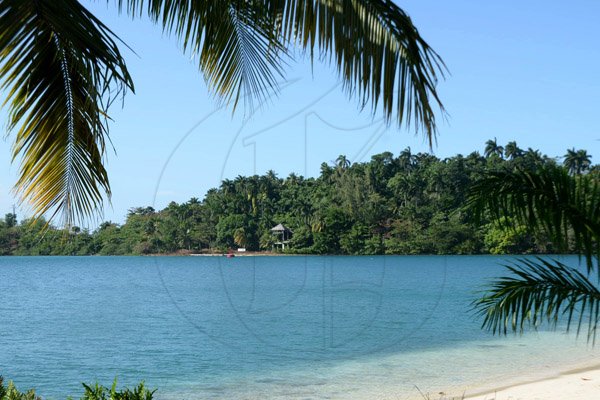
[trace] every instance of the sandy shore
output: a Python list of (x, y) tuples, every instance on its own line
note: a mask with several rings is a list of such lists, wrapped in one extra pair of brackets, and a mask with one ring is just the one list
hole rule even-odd
[[(261, 257), (265, 256), (267, 257), (276, 256), (274, 257), (281, 256), (301, 256), (304, 254), (291, 254), (285, 253), (269, 252), (263, 251), (261, 252), (236, 252), (230, 253), (235, 257)], [(196, 254), (198, 253), (182, 254), (178, 254), (180, 255), (200, 257), (224, 257), (228, 255), (226, 251), (225, 253), (204, 253)]]
[(517, 385), (501, 387), (492, 391), (481, 393), (465, 393), (465, 399), (474, 400), (559, 400), (600, 399), (600, 366), (596, 366), (591, 368), (568, 371), (555, 377)]

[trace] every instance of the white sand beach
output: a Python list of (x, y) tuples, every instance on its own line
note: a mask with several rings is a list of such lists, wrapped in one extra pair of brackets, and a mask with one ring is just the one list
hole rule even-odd
[(471, 400), (557, 400), (600, 399), (600, 366), (588, 369), (573, 370), (552, 378), (527, 383), (504, 387), (485, 393), (473, 394), (465, 393), (465, 398)]

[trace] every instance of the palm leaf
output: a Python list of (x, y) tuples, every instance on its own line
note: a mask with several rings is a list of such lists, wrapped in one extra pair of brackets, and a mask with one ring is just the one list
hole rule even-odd
[(328, 55), (336, 65), (348, 93), (357, 94), (363, 105), (370, 101), (374, 111), (381, 100), (385, 114), (389, 119), (395, 115), (398, 123), (409, 126), (414, 122), (417, 130), (422, 126), (431, 146), (435, 137), (436, 126), (433, 106), (437, 104), (443, 112), (443, 107), (436, 91), (438, 77), (444, 77), (445, 66), (442, 60), (420, 35), (409, 16), (391, 0), (274, 0), (264, 2), (273, 8), (273, 19), (283, 21), (275, 27), (284, 39), (294, 41), (310, 52), (311, 60), (316, 49), (323, 58)]
[(132, 16), (142, 16), (146, 14), (156, 23), (162, 26), (164, 31), (181, 39), (183, 49), (198, 57), (199, 67), (211, 88), (224, 100), (233, 104), (234, 109), (242, 97), (251, 105), (253, 97), (263, 100), (267, 99), (277, 85), (278, 80), (283, 77), (282, 56), (286, 51), (274, 35), (272, 23), (266, 16), (261, 4), (253, 1), (236, 1), (226, 0), (211, 2), (160, 0), (117, 0), (119, 8), (126, 11)]
[(589, 272), (600, 257), (600, 248), (598, 244), (600, 237), (600, 185), (597, 178), (592, 175), (570, 176), (566, 169), (551, 165), (545, 165), (532, 170), (504, 170), (490, 173), (470, 188), (467, 205), (477, 221), (481, 221), (487, 213), (495, 221), (513, 221), (526, 226), (534, 232), (542, 233), (548, 236), (559, 251), (568, 251), (570, 245), (574, 245), (576, 251), (585, 257)]
[(60, 213), (67, 225), (101, 211), (103, 192), (110, 196), (110, 187), (102, 159), (106, 149), (106, 109), (113, 98), (133, 86), (112, 32), (75, 0), (3, 0), (0, 4), (0, 58), (0, 80), (3, 88), (8, 94), (5, 104), (9, 110), (9, 130), (16, 130), (13, 159), (21, 158), (19, 176), (15, 189), (22, 201), (28, 200), (37, 215), (48, 214), (52, 217)]
[(329, 58), (336, 66), (347, 92), (358, 97), (364, 107), (370, 102), (374, 112), (380, 104), (389, 121), (395, 114), (398, 124), (414, 125), (417, 130), (422, 128), (431, 145), (435, 139), (436, 129), (434, 106), (443, 107), (436, 90), (438, 78), (444, 76), (445, 66), (440, 58), (421, 37), (408, 16), (391, 0), (256, 0), (252, 1), (226, 0), (211, 2), (164, 0), (117, 0), (119, 7), (133, 16), (140, 16), (146, 13), (167, 31), (181, 39), (184, 48), (199, 56), (199, 65), (211, 87), (226, 100), (237, 104), (242, 90), (247, 95), (266, 97), (269, 89), (277, 87), (277, 78), (282, 76), (283, 57), (288, 54), (285, 49), (295, 43), (309, 53), (312, 61), (316, 52), (322, 58)]
[(526, 326), (538, 327), (544, 320), (554, 327), (565, 317), (567, 331), (575, 322), (578, 335), (583, 324), (587, 325), (588, 339), (595, 339), (596, 329), (600, 314), (600, 292), (597, 286), (578, 270), (570, 267), (558, 261), (536, 258), (535, 260), (523, 259), (505, 267), (513, 274), (495, 280), (485, 296), (473, 303), (474, 308), (484, 317), (483, 326), (495, 333), (522, 332)]
[[(328, 57), (336, 65), (348, 93), (357, 95), (363, 107), (370, 102), (374, 112), (380, 104), (389, 121), (395, 114), (398, 123), (423, 129), (431, 145), (435, 139), (436, 127), (433, 105), (443, 108), (436, 91), (437, 80), (446, 71), (443, 62), (421, 37), (408, 16), (390, 0), (250, 0), (225, 0), (210, 2), (179, 0), (116, 0), (118, 7), (133, 16), (148, 15), (167, 32), (181, 39), (184, 50), (198, 57), (199, 66), (211, 87), (220, 97), (236, 106), (241, 98), (267, 98), (283, 73), (288, 48), (295, 43), (313, 56)], [(106, 151), (107, 125), (107, 109), (112, 99), (133, 87), (114, 34), (75, 0), (5, 0), (0, 3), (0, 50), (2, 57), (0, 68), (1, 87), (8, 93), (9, 129), (17, 131), (12, 157), (21, 159), (20, 176), (15, 188), (22, 201), (28, 200), (37, 216), (62, 214), (67, 224), (95, 213), (102, 205), (102, 192), (110, 196), (110, 187), (102, 159)]]

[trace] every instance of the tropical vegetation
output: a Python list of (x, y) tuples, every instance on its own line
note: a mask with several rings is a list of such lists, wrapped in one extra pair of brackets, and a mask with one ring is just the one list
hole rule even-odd
[[(540, 229), (531, 231), (532, 222), (514, 207), (499, 215), (504, 203), (488, 204), (490, 208), (481, 212), (477, 221), (472, 218), (473, 210), (465, 208), (469, 187), (483, 188), (491, 175), (508, 186), (510, 174), (520, 172), (530, 174), (551, 169), (565, 179), (581, 182), (596, 182), (600, 168), (593, 166), (575, 177), (570, 175), (568, 168), (535, 150), (519, 150), (515, 143), (512, 156), (501, 157), (492, 152), (487, 158), (477, 152), (441, 159), (429, 153), (414, 154), (408, 147), (396, 156), (388, 152), (375, 155), (368, 161), (353, 163), (343, 154), (332, 164), (322, 163), (319, 177), (309, 178), (293, 174), (281, 179), (272, 170), (265, 174), (224, 180), (219, 187), (209, 190), (202, 200), (195, 198), (180, 204), (173, 202), (160, 211), (148, 206), (130, 208), (124, 225), (106, 221), (92, 232), (72, 226), (68, 229), (52, 228), (46, 231), (43, 219), (17, 221), (17, 216), (10, 212), (0, 224), (0, 253), (5, 255), (112, 254), (155, 254), (221, 252), (242, 247), (250, 251), (273, 251), (276, 238), (269, 229), (280, 223), (293, 231), (287, 252), (309, 254), (505, 254), (542, 253), (579, 251), (582, 247), (577, 241), (555, 242), (556, 230)], [(503, 193), (531, 186), (527, 180), (505, 188)], [(500, 202), (502, 198), (499, 194), (490, 197)]]
[(468, 202), (477, 217), (493, 221), (518, 234), (525, 232), (535, 235), (543, 235), (557, 252), (573, 251), (580, 255), (581, 265), (577, 267), (565, 265), (560, 259), (549, 257), (530, 259), (522, 259), (506, 266), (508, 274), (493, 281), (483, 297), (474, 304), (483, 317), (483, 326), (495, 332), (521, 331), (527, 327), (536, 328), (544, 323), (549, 323), (551, 327), (563, 326), (568, 330), (574, 325), (578, 334), (585, 326), (588, 339), (595, 339), (600, 316), (600, 182), (598, 173), (584, 173), (591, 169), (590, 156), (583, 150), (576, 151), (572, 149), (565, 155), (563, 167), (551, 163), (532, 170), (520, 168), (488, 172), (470, 191)]
[[(193, 57), (211, 90), (234, 108), (241, 102), (262, 101), (275, 91), (297, 47), (311, 58), (329, 60), (335, 67), (347, 93), (357, 97), (362, 107), (371, 104), (373, 112), (380, 110), (390, 121), (394, 118), (399, 125), (410, 125), (422, 130), (431, 143), (436, 131), (435, 107), (443, 108), (436, 90), (437, 81), (446, 72), (443, 62), (420, 35), (408, 15), (393, 2), (384, 0), (261, 0), (247, 1), (225, 0), (205, 2), (154, 0), (114, 0), (115, 10), (134, 18), (147, 17), (167, 34), (178, 39), (184, 52)], [(13, 158), (21, 163), (15, 190), (35, 211), (34, 217), (62, 215), (64, 225), (71, 225), (101, 211), (104, 194), (110, 198), (111, 190), (104, 159), (108, 148), (109, 108), (115, 101), (135, 89), (121, 49), (125, 46), (113, 31), (76, 0), (2, 0), (0, 4), (0, 84), (8, 114), (7, 127), (14, 134)]]
[[(97, 383), (90, 385), (83, 383), (84, 393), (80, 400), (152, 400), (154, 394), (156, 390), (150, 390), (145, 386), (144, 382), (140, 382), (137, 386), (132, 389), (126, 388), (119, 390), (117, 388), (117, 381), (115, 380), (110, 388), (105, 387)], [(5, 387), (2, 376), (0, 376), (0, 400), (41, 400), (41, 397), (36, 394), (34, 389), (31, 389), (26, 392), (20, 392), (11, 380)]]

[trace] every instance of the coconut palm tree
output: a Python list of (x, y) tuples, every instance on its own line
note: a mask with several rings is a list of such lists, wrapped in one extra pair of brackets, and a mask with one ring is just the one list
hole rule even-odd
[(591, 165), (591, 156), (587, 154), (587, 150), (576, 150), (573, 148), (568, 150), (564, 157), (563, 165), (568, 169), (571, 174), (580, 174), (589, 169)]
[(344, 171), (348, 169), (351, 165), (351, 161), (344, 155), (340, 155), (336, 158), (335, 163), (336, 167), (338, 171)]
[(524, 152), (523, 155), (527, 165), (528, 165), (532, 168), (545, 164), (549, 160), (547, 156), (543, 154), (538, 150), (535, 150), (530, 147)]
[[(390, 0), (253, 0), (249, 1), (225, 0), (203, 2), (180, 0), (114, 0), (116, 10), (135, 18), (148, 17), (166, 33), (178, 38), (185, 52), (194, 56), (211, 90), (235, 108), (241, 100), (263, 99), (275, 90), (292, 55), (291, 49), (298, 45), (311, 59), (327, 57), (337, 69), (347, 91), (357, 96), (362, 104), (371, 103), (374, 112), (379, 104), (390, 121), (393, 117), (400, 126), (412, 123), (417, 130), (422, 130), (431, 143), (436, 133), (435, 106), (443, 108), (436, 90), (437, 80), (445, 74), (444, 63), (420, 35), (407, 14)], [(110, 198), (111, 190), (103, 160), (107, 148), (108, 110), (113, 101), (135, 87), (120, 49), (123, 45), (113, 32), (76, 0), (1, 0), (0, 5), (0, 86), (5, 94), (9, 129), (14, 135), (13, 160), (20, 159), (19, 175), (15, 188), (21, 199), (29, 203), (37, 215), (63, 215), (65, 224), (95, 214), (101, 207), (104, 193)]]
[(504, 154), (507, 159), (509, 159), (513, 160), (523, 155), (523, 150), (519, 148), (516, 142), (517, 141), (509, 141), (504, 148)]
[(497, 143), (497, 139), (495, 137), (493, 140), (489, 140), (486, 142), (486, 146), (484, 150), (484, 154), (486, 158), (489, 157), (493, 155), (497, 155), (498, 157), (502, 158), (504, 149), (503, 147), (498, 145)]
[(286, 179), (285, 178), (284, 184), (292, 185), (294, 186), (298, 184), (301, 180), (301, 176), (300, 178), (296, 173), (292, 172), (291, 172)]
[(245, 228), (241, 227), (236, 229), (235, 230), (233, 234), (234, 243), (240, 247), (245, 247), (247, 242), (247, 237), (246, 233)]
[(401, 151), (398, 157), (398, 161), (401, 168), (406, 171), (410, 171), (413, 165), (414, 161), (414, 155), (412, 154), (410, 146), (408, 146), (408, 147)]
[(496, 221), (513, 221), (513, 224), (527, 226), (535, 233), (542, 233), (548, 237), (557, 251), (567, 251), (571, 245), (582, 257), (585, 266), (574, 268), (554, 259), (542, 258), (519, 260), (507, 266), (509, 274), (493, 282), (486, 295), (474, 304), (483, 317), (483, 326), (495, 332), (521, 331), (527, 326), (536, 327), (545, 321), (554, 326), (563, 319), (568, 330), (571, 325), (577, 326), (578, 333), (583, 324), (587, 325), (588, 338), (594, 338), (600, 315), (600, 272), (599, 268), (600, 254), (600, 180), (590, 175), (571, 176), (564, 168), (550, 164), (531, 170), (516, 169), (492, 173), (471, 188), (468, 204), (479, 220), (486, 214)]

